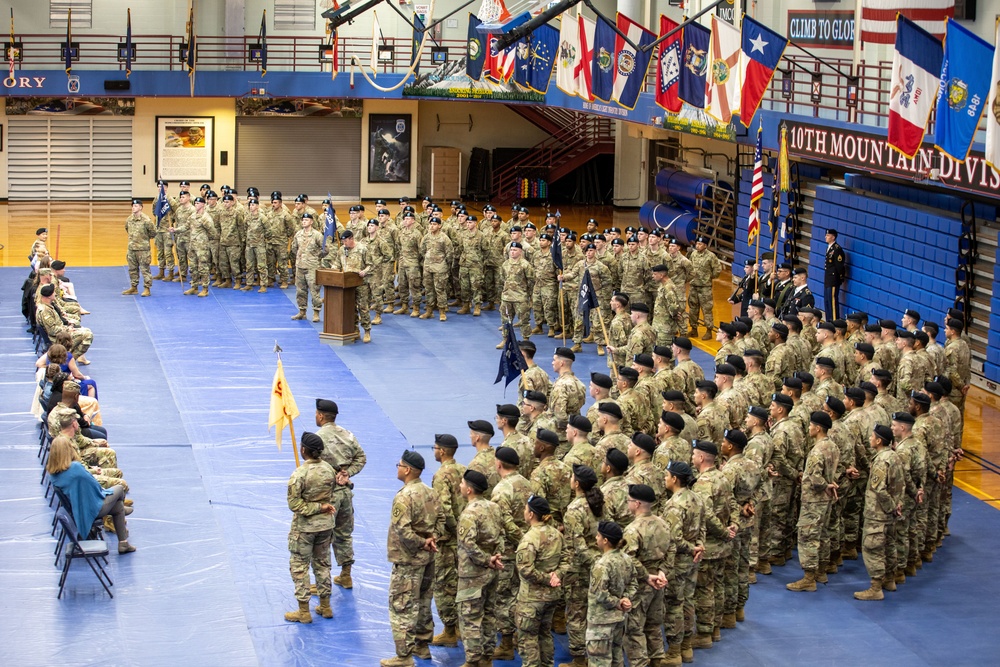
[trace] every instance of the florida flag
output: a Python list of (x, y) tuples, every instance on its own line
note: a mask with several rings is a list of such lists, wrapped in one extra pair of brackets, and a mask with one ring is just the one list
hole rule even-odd
[(707, 94), (706, 92), (706, 113), (727, 125), (730, 121), (733, 113), (738, 112), (742, 75), (740, 63), (741, 47), (741, 30), (713, 15)]
[(742, 56), (744, 63), (740, 108), (740, 119), (744, 127), (750, 128), (752, 120), (785, 50), (788, 40), (748, 16), (744, 16), (742, 38)]
[(634, 109), (640, 92), (643, 86), (651, 59), (651, 50), (645, 48), (657, 39), (655, 34), (621, 13), (617, 14), (617, 25), (619, 32), (628, 36), (629, 41), (637, 45), (637, 49), (623, 39), (621, 35), (616, 36), (615, 49), (613, 99), (620, 105), (628, 109)]
[(940, 75), (943, 58), (943, 49), (940, 41), (910, 20), (901, 15), (898, 19), (895, 47), (890, 83), (890, 98), (888, 128), (888, 145), (911, 159), (917, 152), (923, 140), (926, 126), (940, 87)]
[[(681, 71), (681, 54), (682, 32), (678, 30), (660, 44), (658, 56), (659, 60), (657, 78), (656, 103), (666, 110), (678, 114), (683, 106), (678, 94)], [(664, 36), (678, 28), (678, 23), (661, 14), (660, 19), (660, 36)]]

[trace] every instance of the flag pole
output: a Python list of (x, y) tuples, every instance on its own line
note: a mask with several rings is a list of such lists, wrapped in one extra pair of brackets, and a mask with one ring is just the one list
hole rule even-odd
[[(602, 312), (599, 305), (596, 310), (597, 310), (600, 324), (604, 338), (606, 348), (609, 341), (608, 334)], [(611, 363), (611, 368), (616, 384), (618, 380), (618, 372), (617, 367), (613, 360), (613, 353), (608, 353)]]
[(56, 237), (55, 252), (53, 256), (52, 254), (52, 259), (55, 260), (59, 258), (59, 249), (61, 230), (61, 225), (57, 225), (57, 232)]
[(557, 275), (559, 286), (559, 298), (560, 322), (563, 345), (564, 347), (566, 344), (566, 331), (563, 295), (562, 271), (559, 271)]
[[(299, 446), (295, 434), (293, 421), (289, 418), (288, 423), (292, 441), (293, 451), (295, 459), (296, 468), (300, 467), (299, 451), (298, 453)], [(274, 351), (277, 361), (280, 365), (281, 359), (280, 354), (282, 350), (275, 340)]]

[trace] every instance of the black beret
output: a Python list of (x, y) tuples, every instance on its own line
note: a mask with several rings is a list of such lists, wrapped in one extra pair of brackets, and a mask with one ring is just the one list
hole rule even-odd
[(471, 487), (479, 493), (485, 492), (489, 486), (486, 476), (475, 470), (468, 469), (463, 473), (463, 478), (467, 485)]
[(182, 180), (179, 182), (179, 186), (190, 186), (190, 182), (187, 180)]
[(557, 433), (547, 429), (542, 428), (537, 430), (535, 435), (535, 439), (542, 442), (557, 448), (559, 444), (559, 438)]
[(777, 303), (775, 299), (769, 297), (765, 297), (762, 301), (765, 307), (775, 308)]
[(471, 421), (468, 421), (468, 427), (474, 432), (486, 434), (492, 437), (495, 433), (494, 426), (489, 421), (483, 420), (475, 420)]
[(865, 316), (862, 312), (855, 312), (847, 315), (846, 320), (851, 321), (860, 322), (864, 320)]
[(661, 264), (654, 265), (651, 270), (653, 272), (667, 272), (668, 270), (667, 266), (661, 263)]
[(271, 194), (271, 199), (272, 201), (277, 200), (282, 200), (282, 193), (279, 191), (273, 191)]
[(664, 358), (671, 359), (673, 355), (671, 348), (667, 346), (662, 346), (658, 345), (653, 347), (653, 354)]
[(830, 228), (826, 230), (826, 234), (832, 235), (836, 238), (838, 235), (837, 229)]
[(867, 333), (880, 333), (881, 329), (880, 325), (876, 323), (865, 325), (864, 330)]
[(717, 365), (716, 370), (716, 375), (731, 376), (736, 376), (736, 368), (732, 365), (728, 363), (725, 363)]
[(791, 376), (783, 379), (783, 385), (792, 389), (802, 390), (803, 386), (803, 383), (801, 379), (795, 376)]
[(696, 390), (702, 390), (710, 394), (714, 398), (718, 391), (718, 387), (713, 381), (707, 380), (700, 380), (696, 382)]
[(684, 419), (679, 413), (671, 411), (661, 411), (661, 421), (668, 426), (672, 428), (679, 433), (684, 430), (685, 424)]
[(55, 290), (54, 285), (50, 284), (47, 284), (41, 287), (40, 294), (44, 297), (48, 297), (53, 295)]
[(891, 382), (892, 378), (892, 373), (886, 369), (877, 368), (872, 370), (872, 375), (888, 382)]
[(825, 404), (838, 415), (843, 415), (846, 410), (846, 407), (842, 401), (836, 397), (829, 394), (825, 400)]
[(726, 429), (724, 433), (724, 439), (741, 450), (745, 449), (747, 442), (747, 437), (740, 429)]
[(818, 425), (826, 430), (832, 429), (832, 419), (826, 412), (820, 411), (813, 411), (810, 416), (810, 422)]
[(789, 331), (787, 326), (779, 322), (775, 322), (771, 328), (782, 336), (787, 337)]
[(745, 267), (749, 267), (753, 266), (756, 262), (756, 261), (752, 259), (748, 259), (744, 261), (744, 265)]
[(739, 320), (733, 322), (732, 326), (737, 334), (742, 334), (746, 335), (751, 330), (751, 326), (744, 322)]
[(793, 310), (782, 315), (781, 320), (782, 322), (800, 324), (800, 321), (798, 317), (798, 311)]
[(757, 308), (762, 310), (765, 306), (764, 301), (759, 299), (754, 299), (749, 302), (749, 306)]
[(897, 324), (892, 320), (887, 319), (883, 319), (878, 322), (881, 329), (886, 329), (893, 330), (897, 329)]
[(551, 241), (553, 237), (552, 236), (551, 234), (547, 233), (543, 233), (538, 237), (542, 240), (546, 240)]
[(749, 348), (743, 351), (743, 357), (758, 357), (763, 358), (763, 352), (757, 349), (753, 348)]
[(730, 323), (721, 323), (718, 327), (720, 331), (731, 337), (735, 336), (736, 330), (734, 326)]
[(929, 342), (930, 338), (928, 334), (921, 330), (916, 330), (913, 334), (914, 338), (926, 347)]
[(650, 312), (647, 304), (641, 302), (631, 303), (631, 312), (639, 312), (648, 314)]
[(247, 205), (254, 204), (258, 204), (259, 206), (259, 200), (255, 197), (249, 197), (247, 201)]
[(516, 232), (521, 232), (523, 231), (521, 226), (519, 225), (513, 225), (509, 230), (511, 233)]
[(835, 332), (836, 328), (833, 323), (829, 322), (820, 322), (817, 326), (817, 330), (825, 330), (831, 332)]
[(539, 403), (543, 405), (547, 405), (547, 398), (544, 393), (532, 390), (527, 390), (522, 393), (522, 397), (525, 401), (529, 401), (535, 403)]
[(656, 496), (654, 491), (650, 486), (643, 484), (630, 484), (628, 488), (628, 493), (630, 498), (643, 502), (652, 503), (656, 502)]
[(673, 475), (679, 477), (684, 477), (689, 478), (693, 476), (693, 471), (691, 467), (688, 463), (681, 461), (670, 461), (667, 466), (666, 470)]
[(576, 477), (582, 488), (586, 491), (593, 487), (597, 483), (598, 479), (594, 470), (588, 466), (580, 464), (574, 464), (572, 470), (574, 477)]
[(654, 363), (651, 355), (644, 353), (640, 354), (634, 355), (633, 360), (634, 363), (643, 367), (648, 368), (654, 368)]
[(528, 508), (535, 514), (541, 517), (551, 514), (551, 511), (549, 503), (544, 497), (533, 495), (529, 497), (527, 502)]
[(623, 418), (623, 414), (619, 405), (613, 402), (603, 402), (598, 405), (598, 413), (603, 413), (619, 419), (619, 420)]
[(633, 380), (637, 380), (639, 376), (639, 372), (632, 368), (623, 366), (619, 368), (619, 375), (626, 377)]
[(794, 402), (792, 398), (784, 394), (776, 393), (772, 395), (772, 402), (782, 406), (790, 409), (794, 406)]
[(520, 458), (518, 453), (514, 448), (502, 446), (496, 450), (495, 455), (496, 459), (510, 465), (519, 466), (520, 464)]
[(716, 444), (705, 440), (693, 440), (692, 445), (693, 449), (702, 451), (714, 456), (718, 456), (718, 448)]
[(676, 390), (669, 390), (661, 392), (662, 398), (667, 401), (674, 402), (681, 402), (685, 401), (685, 396), (682, 391)]
[(597, 386), (602, 388), (609, 389), (613, 388), (613, 381), (611, 377), (603, 373), (593, 372), (591, 375), (591, 382)]
[(425, 468), (425, 463), (421, 454), (414, 450), (405, 450), (401, 457), (402, 463), (416, 470), (423, 471)]
[(678, 347), (678, 348), (690, 351), (692, 348), (692, 344), (689, 338), (683, 336), (679, 336), (674, 338), (673, 345)]
[(857, 403), (863, 403), (865, 400), (865, 393), (863, 389), (859, 387), (848, 387), (844, 389), (845, 393), (845, 397), (851, 399)]
[(314, 433), (310, 432), (303, 432), (300, 442), (303, 448), (313, 453), (322, 453), (324, 449), (324, 443), (321, 437)]
[(523, 247), (521, 243), (519, 242), (514, 241), (509, 244), (510, 249), (522, 249)]
[(588, 243), (584, 248), (585, 251), (596, 250), (597, 248), (595, 244), (593, 243)]
[(796, 275), (806, 275), (808, 274), (807, 269), (806, 269), (802, 267), (798, 267), (793, 270), (793, 274)]
[(833, 320), (833, 324), (835, 329), (842, 330), (846, 330), (847, 324), (845, 320), (840, 318)]
[(571, 361), (575, 361), (576, 357), (575, 353), (568, 347), (564, 347), (560, 346), (555, 349), (554, 355), (560, 357), (567, 359)]
[(706, 243), (706, 245), (709, 241), (708, 237), (704, 235), (698, 235), (696, 239), (696, 243)]
[(58, 259), (51, 262), (51, 268), (56, 271), (64, 269), (66, 266), (66, 262)]
[(855, 344), (855, 349), (865, 355), (870, 359), (873, 357), (875, 351), (873, 346), (868, 343), (861, 342)]
[(874, 427), (873, 431), (877, 438), (881, 440), (887, 446), (893, 442), (893, 435), (890, 427), (878, 424)]
[(612, 521), (600, 521), (597, 528), (597, 532), (614, 544), (618, 544), (622, 540), (623, 534), (622, 528), (616, 523)]
[(736, 370), (737, 374), (745, 374), (746, 370), (746, 365), (742, 356), (731, 354), (726, 357), (725, 363), (732, 366)]
[(895, 334), (896, 338), (909, 339), (914, 339), (914, 334), (908, 330), (900, 328), (901, 329), (897, 329)]
[(585, 416), (579, 415), (571, 415), (568, 421), (569, 425), (576, 429), (585, 433), (590, 433), (592, 430), (592, 424)]
[(904, 315), (905, 315), (918, 322), (921, 320), (919, 312), (912, 309), (907, 309), (904, 311)]
[(914, 417), (910, 413), (906, 412), (894, 412), (891, 417), (892, 421), (900, 423), (912, 425), (915, 421)]
[(235, 201), (235, 197), (231, 194), (230, 193), (226, 193), (223, 197), (223, 201)]
[(752, 416), (761, 420), (766, 421), (769, 415), (766, 409), (762, 407), (758, 406), (750, 406), (748, 409), (748, 415)]
[(815, 365), (832, 369), (836, 368), (835, 367), (835, 362), (831, 358), (823, 356), (815, 358)]
[(949, 378), (943, 375), (939, 375), (934, 378), (933, 382), (939, 384), (943, 390), (943, 394), (950, 394), (954, 388), (952, 383)]
[(916, 402), (922, 405), (930, 405), (931, 401), (929, 396), (923, 392), (919, 392), (914, 390), (915, 391), (911, 391), (910, 398)]
[(815, 380), (814, 376), (810, 373), (806, 371), (796, 371), (793, 376), (802, 381), (803, 384), (813, 385)]
[(516, 405), (510, 404), (496, 404), (496, 413), (498, 416), (513, 417), (520, 417), (520, 413)]
[(625, 245), (623, 240), (619, 238), (616, 238), (612, 240), (611, 244), (614, 246), (621, 246)]
[(340, 238), (343, 240), (353, 238), (353, 232), (350, 230), (346, 230), (342, 232), (341, 231)]
[(965, 328), (962, 320), (958, 318), (949, 318), (946, 322), (946, 326), (953, 329), (957, 331), (961, 331)]
[(310, 213), (307, 212), (302, 215), (303, 220), (304, 219), (309, 219), (311, 220), (315, 217)]
[(927, 332), (930, 337), (936, 337), (940, 330), (940, 326), (935, 322), (925, 321), (923, 327), (925, 329), (931, 329), (934, 333)]
[(610, 448), (607, 453), (605, 459), (607, 463), (620, 473), (624, 472), (629, 466), (628, 458), (626, 454), (615, 448)]
[(518, 348), (524, 350), (528, 350), (533, 353), (537, 351), (535, 343), (529, 340), (522, 340), (518, 342)]
[(656, 447), (655, 440), (647, 434), (641, 432), (637, 432), (633, 434), (631, 441), (638, 447), (651, 454), (655, 451)]
[(442, 447), (453, 450), (458, 448), (458, 443), (456, 438), (450, 434), (435, 434), (434, 443)]
[(859, 388), (866, 393), (869, 393), (874, 395), (877, 394), (877, 387), (872, 383), (868, 381), (860, 381), (859, 384)]
[(194, 202), (197, 203), (206, 203), (206, 202), (205, 198), (199, 196), (194, 198)]
[(316, 407), (317, 411), (335, 414), (339, 414), (339, 409), (337, 403), (331, 400), (316, 398)]

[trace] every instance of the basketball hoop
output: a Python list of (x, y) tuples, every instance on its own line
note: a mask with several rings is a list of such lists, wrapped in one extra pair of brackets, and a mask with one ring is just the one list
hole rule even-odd
[(545, 6), (549, 5), (549, 0), (515, 0), (509, 9), (503, 0), (483, 0), (476, 17), (482, 22), (476, 30), (481, 33), (498, 34), (505, 31), (506, 24), (522, 23), (541, 12)]

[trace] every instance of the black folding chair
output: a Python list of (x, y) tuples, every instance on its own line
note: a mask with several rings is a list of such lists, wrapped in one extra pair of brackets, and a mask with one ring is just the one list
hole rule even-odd
[(113, 594), (111, 590), (112, 582), (102, 563), (102, 558), (106, 564), (109, 551), (107, 543), (101, 540), (81, 540), (73, 517), (63, 507), (56, 513), (57, 520), (62, 528), (61, 542), (68, 539), (71, 544), (67, 544), (63, 556), (64, 562), (59, 582), (59, 591), (56, 599), (60, 599), (64, 589), (70, 565), (74, 559), (84, 559), (97, 577), (109, 596), (113, 598)]

